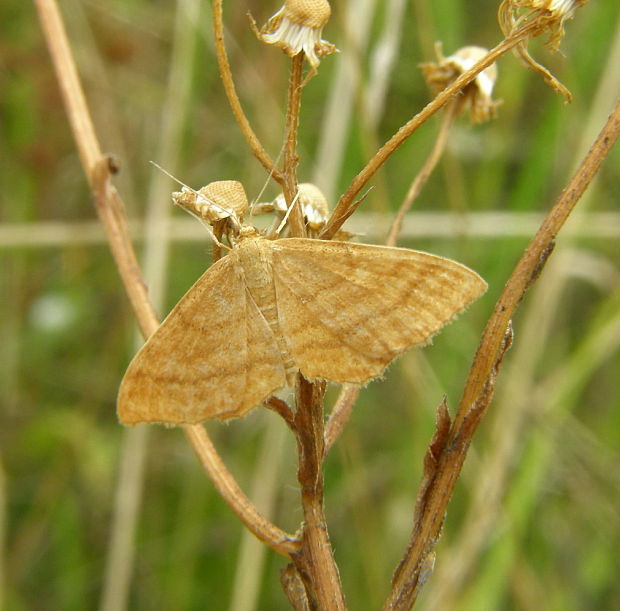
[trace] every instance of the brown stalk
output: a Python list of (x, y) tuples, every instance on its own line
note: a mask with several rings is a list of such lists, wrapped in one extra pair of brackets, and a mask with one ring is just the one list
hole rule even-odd
[(341, 196), (335, 209), (320, 235), (321, 239), (331, 239), (340, 228), (348, 216), (347, 212), (356, 196), (364, 186), (387, 160), (416, 130), (445, 105), (466, 86), (475, 79), (478, 74), (497, 60), (501, 56), (527, 38), (540, 34), (543, 30), (543, 26), (536, 21), (529, 23), (509, 37), (501, 42), (470, 69), (462, 74), (439, 94), (417, 114), (399, 129), (375, 154), (353, 180), (347, 189)]
[(305, 55), (301, 52), (292, 58), (289, 82), (286, 123), (286, 135), (283, 154), (283, 180), (282, 184), (285, 200), (289, 209), (293, 206), (288, 221), (292, 237), (306, 237), (306, 230), (300, 203), (296, 199), (298, 188), (296, 169), (299, 161), (297, 153), (297, 136), (301, 103), (303, 66)]
[[(298, 478), (301, 489), (301, 502), (304, 518), (300, 539), (301, 547), (297, 553), (291, 556), (292, 563), (298, 574), (299, 580), (284, 579), (283, 585), (290, 600), (293, 593), (286, 590), (301, 579), (306, 592), (306, 599), (311, 609), (345, 609), (344, 600), (337, 568), (333, 556), (323, 509), (324, 498), (322, 465), (325, 454), (324, 443), (323, 402), (325, 382), (310, 382), (298, 373), (296, 385), (296, 409), (293, 423), (288, 423), (296, 435), (298, 455)], [(298, 162), (297, 147), (297, 135), (301, 103), (303, 66), (305, 57), (303, 51), (292, 58), (288, 92), (286, 123), (286, 133), (283, 156), (283, 192), (290, 211), (289, 224), (292, 237), (306, 237), (306, 230), (300, 204), (296, 198), (298, 190), (296, 171)]]
[(294, 410), (289, 406), (287, 402), (274, 396), (270, 396), (263, 404), (266, 408), (271, 410), (278, 414), (285, 422), (291, 431), (295, 432), (295, 427)]
[[(35, 0), (42, 28), (48, 46), (84, 171), (92, 190), (97, 211), (105, 230), (110, 248), (143, 335), (147, 337), (158, 328), (158, 321), (149, 300), (145, 285), (127, 232), (124, 208), (119, 195), (110, 181), (111, 160), (102, 154), (84, 96), (59, 10), (55, 0)], [(281, 554), (288, 556), (299, 548), (295, 540), (263, 517), (242, 492), (230, 472), (226, 469), (202, 426), (193, 424), (183, 429), (205, 469), (225, 501), (259, 539)]]
[(299, 461), (298, 468), (298, 478), (301, 488), (301, 500), (304, 517), (304, 523), (301, 540), (301, 549), (290, 557), (304, 585), (310, 609), (344, 610), (346, 608), (337, 566), (334, 560), (323, 508), (324, 484), (322, 467), (325, 454), (323, 412), (323, 399), (326, 385), (325, 381), (310, 383), (299, 373), (296, 391), (297, 410), (295, 417)]
[(415, 524), (408, 548), (394, 576), (391, 594), (383, 609), (410, 609), (417, 597), (444, 520), (445, 512), (474, 433), (491, 400), (496, 376), (504, 353), (509, 345), (511, 335), (510, 322), (518, 305), (527, 290), (538, 277), (552, 251), (556, 236), (620, 135), (620, 99), (611, 116), (569, 183), (551, 210), (515, 267), (497, 303), (485, 329), (465, 386), (458, 410), (448, 436), (443, 443), (430, 482), (426, 482), (424, 500)]
[(445, 149), (448, 137), (449, 131), (458, 113), (459, 105), (457, 99), (452, 99), (447, 104), (433, 148), (424, 163), (422, 167), (412, 182), (404, 199), (391, 225), (386, 242), (386, 246), (395, 246), (406, 214), (426, 183), (440, 159)]
[(361, 390), (360, 386), (351, 386), (345, 385), (341, 390), (337, 399), (333, 407), (325, 427), (324, 440), (325, 438), (325, 453), (328, 453), (342, 433), (350, 417), (356, 401)]
[(252, 153), (278, 183), (282, 184), (283, 176), (275, 166), (273, 161), (264, 148), (250, 125), (241, 105), (234, 83), (224, 41), (224, 36), (222, 0), (213, 0), (212, 12), (213, 16), (214, 40), (217, 60), (224, 89), (235, 119), (250, 148)]

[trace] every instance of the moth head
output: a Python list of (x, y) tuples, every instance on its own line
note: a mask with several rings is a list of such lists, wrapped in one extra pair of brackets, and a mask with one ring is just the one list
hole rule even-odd
[(184, 186), (181, 191), (172, 194), (172, 198), (175, 204), (207, 221), (212, 227), (218, 224), (224, 224), (236, 235), (239, 231), (248, 208), (248, 200), (241, 182), (230, 180), (212, 182), (197, 191)]

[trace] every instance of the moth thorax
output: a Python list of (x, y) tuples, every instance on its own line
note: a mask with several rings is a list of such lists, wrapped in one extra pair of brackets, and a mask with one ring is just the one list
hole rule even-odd
[(239, 228), (237, 239), (242, 240), (248, 238), (253, 238), (260, 237), (259, 232), (253, 227), (249, 225), (244, 225)]

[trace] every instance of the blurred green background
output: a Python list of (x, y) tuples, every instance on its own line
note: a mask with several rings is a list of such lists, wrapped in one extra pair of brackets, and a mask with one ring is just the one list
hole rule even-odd
[[(257, 546), (218, 497), (179, 430), (148, 426), (126, 431), (115, 420), (115, 395), (124, 370), (138, 345), (136, 326), (94, 212), (32, 2), (10, 0), (0, 3), (0, 571), (1, 602), (9, 610), (154, 609), (287, 609), (278, 579), (285, 560)], [(435, 569), (416, 608), (440, 610), (528, 609), (620, 609), (620, 210), (620, 149), (616, 146), (557, 246), (551, 261), (514, 319), (515, 341), (501, 373), (494, 402), (471, 450), (446, 520)], [(516, 260), (620, 95), (620, 6), (616, 0), (592, 0), (568, 24), (560, 54), (552, 55), (536, 40), (530, 48), (574, 93), (570, 106), (510, 55), (502, 59), (495, 96), (504, 100), (496, 120), (478, 127), (461, 118), (452, 130), (448, 151), (411, 213), (401, 244), (454, 258), (477, 270), (491, 285), (487, 294), (423, 350), (412, 350), (363, 391), (348, 428), (326, 462), (326, 508), (336, 557), (351, 610), (378, 609), (388, 592), (390, 577), (407, 543), (424, 450), (432, 435), (436, 408), (445, 393), (454, 411), (483, 326)], [(169, 194), (176, 186), (148, 162), (153, 159), (194, 188), (218, 179), (241, 179), (251, 199), (258, 196), (267, 178), (235, 127), (219, 82), (213, 51), (208, 1), (66, 0), (60, 4), (102, 146), (120, 160), (119, 186), (158, 309), (164, 315), (210, 263), (210, 245), (205, 231), (170, 205)], [(447, 54), (468, 43), (491, 47), (501, 40), (494, 1), (357, 0), (333, 3), (333, 16), (323, 35), (342, 51), (323, 60), (318, 74), (305, 89), (300, 131), (300, 179), (322, 185), (332, 204), (373, 151), (430, 99), (416, 64), (434, 59), (433, 42), (442, 39)], [(299, 523), (293, 440), (274, 415), (260, 408), (240, 422), (207, 425), (228, 465), (251, 496), (284, 528), (294, 531)], [(279, 6), (276, 2), (225, 2), (228, 49), (241, 99), (258, 135), (274, 158), (281, 148), (288, 64), (281, 52), (258, 43), (247, 26), (248, 9), (261, 25)], [(432, 145), (439, 121), (435, 117), (399, 150), (372, 181), (373, 189), (350, 225), (366, 242), (382, 242), (391, 216)], [(139, 505), (135, 536), (126, 509)], [(270, 183), (261, 199), (270, 200), (278, 193)], [(121, 553), (126, 542), (136, 555)]]

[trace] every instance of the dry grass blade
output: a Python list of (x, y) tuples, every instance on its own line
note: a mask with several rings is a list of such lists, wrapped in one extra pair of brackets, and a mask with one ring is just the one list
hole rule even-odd
[(426, 183), (440, 159), (445, 148), (447, 142), (449, 131), (458, 112), (458, 105), (454, 100), (447, 104), (442, 119), (438, 135), (432, 150), (419, 172), (412, 182), (406, 195), (400, 207), (395, 216), (389, 231), (386, 243), (389, 247), (396, 245), (403, 223), (406, 214)]

